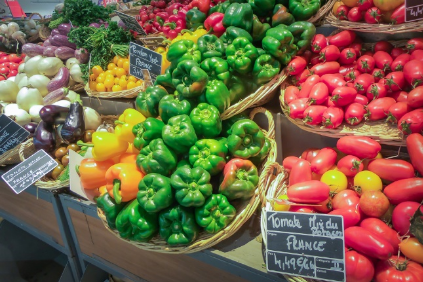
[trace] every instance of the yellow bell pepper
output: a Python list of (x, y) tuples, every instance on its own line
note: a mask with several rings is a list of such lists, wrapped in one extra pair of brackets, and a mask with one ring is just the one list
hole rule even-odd
[(111, 159), (118, 157), (124, 153), (125, 153), (128, 147), (128, 142), (118, 138), (116, 134), (108, 132), (94, 132), (92, 136), (92, 143), (84, 143), (81, 141), (77, 142), (78, 146), (84, 146), (93, 147), (92, 152), (93, 157), (95, 161), (103, 161)]
[(187, 30), (182, 30), (181, 34), (172, 40), (170, 44), (172, 44), (176, 42), (181, 40), (186, 39), (194, 41), (196, 44), (199, 38), (200, 37), (206, 34), (207, 34), (207, 30), (201, 27), (199, 27), (194, 32)]
[(170, 63), (167, 59), (166, 57), (168, 49), (164, 47), (159, 47), (154, 50), (154, 51), (162, 55), (162, 67), (161, 74), (164, 74), (166, 70), (170, 65)]
[(146, 119), (141, 113), (134, 109), (126, 109), (115, 123), (116, 124), (115, 131), (116, 136), (120, 139), (127, 142), (132, 143), (133, 143), (135, 137), (132, 131), (133, 126), (144, 121)]

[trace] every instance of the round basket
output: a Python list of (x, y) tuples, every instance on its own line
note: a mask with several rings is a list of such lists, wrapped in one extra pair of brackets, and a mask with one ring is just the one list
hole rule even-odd
[(144, 82), (141, 86), (133, 88), (129, 90), (118, 91), (116, 92), (101, 92), (93, 91), (89, 88), (89, 84), (86, 84), (84, 88), (88, 96), (92, 97), (103, 98), (132, 98), (137, 97), (138, 93), (145, 90), (145, 86)]
[[(40, 38), (41, 40), (40, 36), (39, 31), (38, 33), (28, 38), (28, 42), (37, 42), (41, 41)], [(42, 17), (39, 13), (32, 13), (28, 18), (28, 20), (32, 19), (32, 17), (36, 16), (40, 16), (39, 17), (41, 21)], [(37, 21), (39, 22), (38, 18)]]
[(314, 16), (307, 20), (307, 21), (315, 24), (316, 25), (321, 25), (324, 21), (326, 16), (331, 10), (333, 6), (337, 0), (328, 0), (325, 5), (322, 6)]
[(210, 234), (205, 232), (201, 232), (199, 238), (191, 244), (186, 246), (170, 246), (157, 235), (153, 239), (148, 242), (136, 242), (121, 238), (117, 230), (113, 230), (108, 226), (107, 221), (103, 212), (101, 209), (97, 209), (98, 214), (107, 230), (113, 233), (116, 237), (129, 243), (140, 249), (162, 253), (179, 254), (194, 253), (209, 248), (218, 243), (228, 238), (236, 232), (251, 216), (255, 211), (260, 203), (260, 199), (264, 197), (267, 188), (270, 183), (271, 176), (273, 172), (273, 168), (268, 166), (276, 160), (276, 144), (274, 140), (275, 133), (274, 128), (274, 123), (272, 114), (264, 108), (255, 108), (250, 114), (251, 120), (258, 113), (264, 113), (268, 120), (268, 131), (261, 129), (265, 135), (271, 142), (271, 150), (259, 169), (260, 173), (259, 183), (252, 198), (247, 201), (241, 202), (235, 205), (237, 210), (237, 214), (233, 221), (224, 229), (215, 234)]
[(22, 154), (26, 157), (28, 157), (35, 153), (35, 149), (32, 143), (33, 142), (25, 142), (21, 144), (20, 144), (14, 148), (6, 152), (0, 156), (0, 165), (5, 165), (16, 164), (21, 162), (21, 158), (20, 157), (19, 152), (22, 151)]
[(46, 41), (49, 37), (51, 33), (51, 29), (45, 24), (43, 24), (39, 31), (39, 36), (42, 41)]
[(78, 83), (76, 83), (76, 84), (70, 87), (69, 86), (69, 90), (71, 90), (75, 92), (80, 92), (84, 90), (85, 88), (84, 84)]

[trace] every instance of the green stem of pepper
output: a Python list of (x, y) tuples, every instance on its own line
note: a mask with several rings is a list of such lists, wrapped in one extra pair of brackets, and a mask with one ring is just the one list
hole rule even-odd
[(77, 173), (79, 177), (80, 175), (80, 171), (79, 170), (80, 166), (78, 164), (77, 166), (76, 164), (75, 169)]
[(176, 29), (177, 26), (175, 22), (170, 22), (163, 25), (164, 26), (169, 26), (171, 30), (172, 28), (172, 30)]
[(79, 140), (78, 142), (77, 140), (77, 145), (81, 147), (84, 146), (90, 147), (94, 147), (94, 144), (92, 144), (84, 143), (83, 141)]
[(122, 125), (126, 123), (118, 120), (116, 120), (115, 123), (115, 125)]
[(121, 183), (120, 180), (116, 179), (113, 182), (113, 195), (116, 203), (119, 204), (121, 203), (122, 199), (120, 192), (120, 187)]

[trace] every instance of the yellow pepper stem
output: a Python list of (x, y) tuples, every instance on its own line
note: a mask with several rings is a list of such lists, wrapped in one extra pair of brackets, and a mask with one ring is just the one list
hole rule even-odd
[(115, 179), (113, 183), (113, 195), (116, 203), (119, 204), (121, 203), (122, 199), (122, 197), (120, 193), (120, 187), (121, 183), (120, 180), (116, 179)]
[(115, 125), (121, 125), (125, 124), (125, 122), (117, 120), (115, 121)]

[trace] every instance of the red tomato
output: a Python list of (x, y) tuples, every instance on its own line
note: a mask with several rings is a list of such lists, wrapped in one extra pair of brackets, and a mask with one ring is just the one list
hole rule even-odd
[(324, 201), (320, 203), (317, 204), (321, 206), (314, 206), (313, 208), (317, 211), (321, 213), (327, 213), (331, 211), (332, 209), (331, 199), (330, 197)]
[(322, 49), (326, 47), (328, 43), (327, 42), (326, 37), (322, 34), (316, 34), (313, 38), (311, 44), (311, 51), (314, 53), (319, 53)]
[(360, 9), (359, 7), (352, 7), (348, 13), (347, 17), (349, 21), (354, 22), (358, 22), (362, 20), (363, 18), (363, 13)]
[[(353, 64), (343, 65), (341, 66), (339, 72), (341, 74), (344, 76), (348, 73), (354, 70), (355, 70), (356, 66), (356, 63), (351, 63)], [(345, 49), (342, 51), (349, 49), (349, 48)], [(355, 50), (354, 51), (355, 53)]]
[(358, 172), (362, 171), (364, 166), (360, 159), (352, 155), (348, 155), (339, 160), (339, 161), (337, 165), (338, 170), (345, 174), (348, 177), (354, 177)]
[(340, 20), (347, 20), (347, 15), (349, 11), (349, 7), (345, 5), (340, 5), (342, 6), (339, 6), (335, 13), (335, 16)]
[(364, 116), (366, 113), (366, 111), (363, 104), (358, 103), (354, 102), (346, 107), (345, 112), (345, 122), (351, 125), (356, 125), (360, 123), (364, 118)]
[[(356, 35), (354, 31), (346, 30), (343, 31), (338, 33), (329, 38), (329, 43), (330, 45), (334, 45), (338, 47), (338, 48), (345, 47), (353, 43), (356, 37)], [(344, 14), (347, 15), (347, 14), (348, 13)]]
[(412, 60), (408, 62), (405, 65), (403, 70), (405, 79), (408, 83), (414, 87), (416, 87), (422, 84), (423, 84), (423, 78), (422, 80), (423, 74), (423, 62), (418, 60)]
[(338, 127), (342, 124), (344, 117), (344, 112), (342, 108), (336, 107), (328, 107), (323, 114), (322, 119), (322, 123), (324, 127), (333, 129)]
[(359, 202), (360, 199), (357, 193), (353, 190), (348, 189), (346, 190), (341, 191), (334, 196), (332, 200), (332, 206), (334, 210), (339, 209), (345, 208), (349, 207), (357, 209)]
[(319, 63), (320, 63), (320, 53), (318, 54), (313, 53), (313, 54), (310, 59), (310, 65), (314, 66), (315, 65)]
[(300, 56), (295, 56), (290, 62), (287, 67), (288, 73), (290, 75), (295, 75), (300, 74), (303, 72), (307, 65), (307, 61), (304, 58)]
[(379, 191), (375, 190), (377, 191), (367, 191), (362, 194), (360, 198), (359, 205), (361, 211), (365, 214), (370, 217), (380, 217), (384, 215), (387, 211), (389, 208), (390, 204), (388, 199), (384, 194), (383, 192)]
[(400, 120), (407, 112), (411, 111), (411, 107), (405, 102), (398, 102), (394, 104), (388, 109), (387, 119), (386, 121), (393, 124), (397, 124), (398, 120)]
[(360, 136), (346, 136), (340, 138), (337, 143), (337, 149), (346, 154), (354, 155), (361, 159), (371, 159), (375, 158), (381, 149), (381, 145), (376, 141), (368, 137)]
[(323, 62), (337, 61), (340, 55), (340, 51), (338, 47), (333, 45), (328, 45), (320, 51), (319, 55), (319, 59), (322, 63)]
[(308, 98), (303, 98), (292, 101), (289, 105), (289, 107), (287, 113), (290, 117), (295, 119), (297, 118), (301, 119), (304, 118), (304, 112), (308, 106)]
[(343, 65), (347, 65), (351, 64), (356, 60), (357, 56), (356, 51), (352, 48), (346, 48), (342, 50), (339, 57), (339, 62)]
[(369, 102), (367, 97), (363, 95), (359, 94), (357, 94), (356, 99), (355, 98), (354, 103), (358, 103), (364, 105), (364, 106), (368, 104)]
[(392, 204), (398, 204), (402, 202), (409, 201), (414, 201), (421, 202), (423, 199), (423, 178), (407, 178), (409, 179), (404, 179), (396, 181), (392, 183), (385, 187), (384, 192), (389, 199)]
[[(394, 10), (393, 11), (390, 17), (391, 23), (394, 24), (401, 24), (405, 22), (405, 13), (406, 15), (405, 8), (405, 4), (403, 4), (399, 6)], [(389, 11), (388, 14), (390, 13)]]
[(16, 55), (18, 54), (11, 54), (8, 56), (8, 60), (11, 62), (16, 63), (20, 63), (23, 59), (23, 57), (21, 56)]
[(407, 260), (403, 257), (398, 257), (396, 254), (388, 260), (378, 262), (375, 269), (375, 277), (374, 275), (375, 282), (387, 282), (385, 281), (394, 282), (423, 282), (423, 267), (419, 264), (415, 262)]
[(293, 156), (288, 156), (290, 157), (286, 157), (283, 161), (283, 165), (284, 169), (288, 171), (289, 172), (295, 164), (296, 162), (300, 160), (300, 158)]
[(344, 86), (346, 83), (342, 75), (338, 74), (326, 74), (321, 77), (321, 82), (323, 82), (328, 88), (329, 93), (331, 93), (333, 92), (335, 88)]
[(351, 71), (345, 75), (345, 78), (346, 82), (354, 82), (356, 79), (361, 73), (357, 70), (353, 70)]
[(411, 53), (410, 60), (417, 60), (422, 61), (423, 59), (423, 50), (415, 50)]
[(290, 212), (308, 213), (315, 213), (315, 209), (314, 211), (313, 207), (297, 205), (291, 205), (289, 209)]
[(310, 105), (320, 105), (326, 102), (329, 96), (329, 93), (328, 88), (325, 83), (319, 82), (313, 86), (309, 94), (309, 101)]
[(332, 93), (332, 97), (331, 99), (337, 107), (338, 106), (345, 106), (350, 104), (355, 100), (357, 93), (357, 91), (353, 88), (346, 86), (342, 86), (334, 89)]
[(396, 71), (402, 71), (404, 67), (405, 64), (413, 58), (408, 54), (404, 53), (406, 54), (402, 54), (395, 58), (390, 67), (391, 70)]
[(372, 56), (366, 55), (364, 55), (357, 59), (357, 69), (362, 73), (372, 73), (372, 72), (375, 67), (375, 60)]
[(406, 102), (407, 104), (408, 93), (404, 91), (397, 91), (393, 93), (390, 96), (394, 98), (398, 102)]
[(0, 67), (0, 75), (8, 75), (9, 73), (9, 68), (7, 67)]
[[(304, 182), (298, 183), (294, 185), (290, 185), (287, 190), (287, 193), (289, 200), (298, 203), (303, 203), (316, 204), (325, 201), (329, 197), (330, 187), (324, 183), (317, 180), (311, 180)], [(294, 166), (293, 170), (296, 167)]]
[(387, 96), (387, 91), (384, 84), (378, 83), (373, 83), (367, 88), (367, 92), (366, 94), (368, 99), (371, 101), (375, 99), (382, 98)]
[(9, 61), (7, 56), (5, 57), (0, 57), (0, 63), (8, 63)]
[(304, 122), (311, 125), (316, 125), (321, 124), (323, 116), (324, 111), (328, 108), (327, 107), (322, 105), (310, 105), (304, 112), (304, 116), (303, 122)]
[(384, 119), (386, 118), (386, 114), (391, 106), (395, 104), (396, 100), (390, 97), (386, 97), (382, 98), (376, 99), (372, 101), (367, 105), (368, 117), (369, 121), (374, 121)]
[(398, 122), (398, 129), (400, 130), (406, 135), (413, 133), (420, 133), (423, 129), (423, 110), (420, 109), (416, 109), (405, 114)]
[(376, 159), (371, 161), (368, 166), (368, 170), (373, 172), (383, 179), (390, 181), (395, 181), (414, 177), (414, 167), (408, 162), (403, 160), (395, 159)]
[(2, 63), (1, 62), (0, 67), (5, 67), (9, 68), (10, 64), (10, 62), (4, 62), (6, 63)]
[(9, 55), (7, 53), (3, 52), (0, 51), (0, 57), (3, 57)]
[(381, 10), (376, 7), (371, 7), (373, 8), (369, 8), (365, 13), (364, 18), (366, 22), (367, 23), (372, 24), (379, 23), (381, 20), (382, 14)]
[(311, 162), (311, 171), (317, 174), (322, 174), (326, 172), (328, 170), (334, 165), (336, 161), (337, 155), (336, 151), (331, 148), (328, 147), (321, 149)]
[(414, 108), (419, 108), (423, 106), (423, 86), (419, 86), (410, 91), (407, 97), (407, 101), (408, 105)]
[[(412, 201), (408, 201), (398, 204), (394, 209), (392, 215), (392, 220), (393, 228), (402, 236), (407, 235), (409, 232), (410, 224), (411, 226), (410, 220), (417, 210), (419, 208), (420, 204), (416, 202)], [(423, 206), (419, 209), (423, 212)]]
[(293, 166), (290, 173), (289, 178), (289, 184), (290, 186), (296, 184), (309, 181), (312, 179), (312, 173), (310, 164), (308, 161), (300, 159)]
[(389, 227), (386, 223), (381, 220), (377, 218), (366, 218), (368, 219), (364, 219), (360, 224), (360, 228), (361, 227), (371, 232), (384, 238), (391, 244), (393, 248), (395, 253), (399, 252), (398, 251), (398, 246), (400, 242), (399, 236), (398, 235), (396, 231)]
[(313, 66), (310, 71), (316, 75), (322, 76), (326, 74), (335, 74), (339, 73), (340, 65), (338, 62), (332, 61), (330, 62), (320, 63)]
[(374, 273), (374, 267), (372, 262), (365, 256), (352, 250), (345, 253), (345, 258), (346, 278), (348, 282), (368, 282), (372, 280)]
[(385, 71), (388, 70), (390, 70), (390, 67), (393, 62), (393, 60), (389, 53), (384, 51), (377, 51), (373, 56), (377, 68), (382, 69)]
[(11, 70), (8, 75), (7, 78), (16, 76), (18, 73), (18, 71), (16, 70)]
[(385, 77), (385, 72), (383, 70), (376, 68), (372, 71), (372, 74), (374, 78), (376, 83), (380, 81), (379, 80)]
[(293, 101), (298, 99), (298, 95), (300, 90), (295, 86), (291, 86), (293, 85), (289, 86), (285, 89), (284, 98), (285, 104), (289, 104)]
[(318, 153), (321, 150), (316, 148), (312, 148), (304, 151), (301, 155), (301, 159), (308, 160), (306, 161), (311, 162)]
[(406, 81), (405, 83), (404, 73), (401, 71), (396, 71), (388, 74), (385, 78), (385, 84), (388, 88), (389, 90), (393, 92), (401, 90), (404, 88)]
[(410, 135), (409, 135), (406, 140), (407, 149), (413, 166), (420, 174), (421, 175), (423, 175), (423, 136), (419, 133), (414, 133)]
[(406, 47), (409, 51), (418, 50), (423, 50), (423, 39), (421, 38), (413, 38), (408, 41)]
[(17, 72), (19, 65), (20, 64), (14, 63), (10, 63), (9, 68), (11, 70), (16, 70)]
[(305, 69), (300, 75), (296, 75), (291, 78), (292, 83), (297, 86), (298, 86), (302, 83), (305, 82), (308, 77), (311, 76), (311, 73), (309, 69)]
[(319, 75), (312, 75), (308, 77), (305, 82), (301, 84), (301, 89), (297, 96), (300, 98), (308, 98), (312, 88), (318, 83), (320, 82), (320, 78)]
[(332, 215), (340, 215), (343, 217), (344, 221), (344, 229), (346, 229), (352, 226), (355, 226), (360, 220), (361, 219), (359, 211), (356, 208), (352, 207), (347, 207), (345, 208), (337, 209), (332, 211), (327, 214)]
[(383, 51), (389, 53), (391, 52), (394, 47), (390, 42), (386, 41), (378, 41), (374, 46), (374, 52)]
[(362, 47), (362, 43), (358, 41), (359, 38), (357, 37), (355, 41), (351, 44), (350, 43), (349, 48), (351, 48), (355, 50), (357, 55), (357, 56), (361, 56)]
[(6, 78), (5, 77), (0, 75), (0, 81), (6, 80)]
[(400, 55), (406, 53), (406, 51), (404, 49), (397, 47), (393, 49), (392, 50), (390, 53), (392, 58), (395, 59)]

